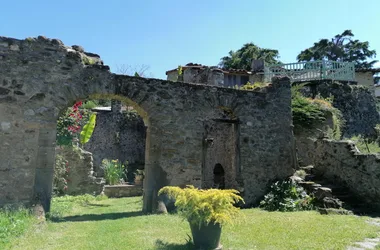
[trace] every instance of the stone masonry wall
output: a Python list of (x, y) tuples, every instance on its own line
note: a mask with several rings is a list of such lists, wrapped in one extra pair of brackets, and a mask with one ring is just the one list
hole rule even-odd
[(102, 191), (104, 183), (103, 184), (101, 180), (97, 180), (94, 175), (93, 162), (92, 154), (78, 147), (59, 147), (56, 149), (56, 153), (62, 155), (64, 159), (68, 161), (68, 166), (69, 170), (67, 178), (68, 182), (68, 188), (65, 193), (69, 195), (90, 194), (100, 194)]
[(373, 93), (368, 88), (361, 86), (349, 85), (337, 83), (325, 83), (317, 86), (317, 93), (320, 93), (322, 97), (329, 97), (330, 95), (334, 96), (333, 102), (333, 106), (340, 110), (346, 122), (342, 131), (344, 137), (350, 138), (355, 135), (359, 135), (374, 136), (376, 133), (374, 128), (380, 121), (379, 114), (376, 109), (376, 104)]
[(204, 123), (220, 119), (230, 119), (238, 121), (237, 164), (237, 176), (247, 205), (255, 204), (265, 193), (268, 183), (275, 179), (285, 178), (291, 174), (295, 163), (290, 100), (290, 83), (288, 78), (277, 79), (269, 86), (256, 91), (246, 91), (199, 84), (193, 84), (111, 74), (108, 66), (104, 66), (98, 55), (86, 52), (79, 46), (65, 46), (60, 40), (41, 37), (22, 40), (0, 37), (0, 196), (0, 205), (11, 203), (28, 203), (41, 201), (45, 209), (49, 211), (51, 195), (55, 156), (56, 122), (60, 111), (72, 105), (75, 101), (88, 98), (107, 99), (116, 99), (136, 109), (147, 127), (146, 141), (144, 192), (143, 212), (151, 212), (155, 210), (158, 201), (157, 192), (162, 186), (169, 185), (183, 186), (190, 184), (201, 188), (202, 182), (203, 143), (205, 130)]
[(349, 141), (336, 141), (325, 139), (309, 139), (307, 144), (305, 143), (303, 148), (310, 163), (313, 164), (317, 175), (319, 175), (333, 183), (339, 183), (347, 188), (357, 196), (361, 198), (365, 202), (374, 206), (380, 209), (380, 155), (370, 154), (360, 154), (353, 143)]
[(237, 164), (237, 137), (236, 128), (237, 124), (225, 122), (217, 121), (205, 125), (205, 137), (207, 141), (204, 144), (204, 157), (205, 157), (203, 165), (203, 179), (202, 188), (218, 188), (215, 184), (214, 172), (216, 164), (221, 164), (224, 171), (224, 183), (226, 189), (239, 189), (239, 185), (236, 180), (236, 174), (238, 169)]
[(92, 153), (94, 161), (94, 170), (97, 176), (103, 176), (103, 171), (101, 167), (101, 163), (103, 159), (118, 159), (122, 162), (128, 161), (129, 165), (134, 168), (143, 168), (145, 159), (145, 147), (146, 129), (143, 120), (137, 113), (116, 111), (103, 111), (97, 110), (96, 126), (90, 140), (84, 147), (86, 150)]
[(369, 71), (367, 72), (355, 72), (355, 77), (358, 85), (362, 85), (367, 87), (371, 92), (373, 94), (374, 94), (375, 89), (373, 73)]
[[(188, 83), (200, 83), (209, 85), (224, 86), (224, 74), (222, 70), (214, 67), (201, 66), (203, 67), (184, 67), (183, 72), (182, 81)], [(173, 71), (168, 74), (167, 79), (171, 81), (176, 81), (178, 77), (178, 73), (177, 71)]]

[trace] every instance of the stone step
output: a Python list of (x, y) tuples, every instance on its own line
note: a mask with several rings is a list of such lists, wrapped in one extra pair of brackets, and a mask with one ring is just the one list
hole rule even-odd
[(304, 179), (306, 180), (304, 181), (314, 181), (316, 177), (316, 176), (311, 174), (307, 174)]
[(352, 211), (345, 209), (326, 208), (318, 208), (318, 211), (322, 214), (329, 214), (346, 215), (352, 215), (353, 213)]
[(314, 171), (314, 166), (310, 165), (309, 166), (301, 167), (300, 166), (299, 170), (303, 170), (308, 174), (313, 174), (315, 170)]
[(330, 197), (334, 196), (332, 194), (332, 190), (330, 188), (322, 187), (314, 187), (313, 189), (313, 193), (316, 199), (318, 200), (322, 200), (326, 197)]
[(314, 166), (312, 165), (307, 165), (309, 166), (299, 167), (299, 169), (303, 170), (307, 171), (305, 170), (310, 170), (314, 169)]

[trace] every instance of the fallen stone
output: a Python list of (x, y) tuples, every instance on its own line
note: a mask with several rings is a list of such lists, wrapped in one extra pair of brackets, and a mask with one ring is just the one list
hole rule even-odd
[(289, 179), (297, 183), (303, 182), (303, 179), (301, 177), (297, 176), (293, 176), (289, 177)]
[(315, 187), (314, 195), (317, 200), (322, 200), (326, 197), (332, 197), (332, 190), (330, 188), (324, 187)]
[(353, 212), (345, 209), (326, 208), (318, 208), (318, 212), (319, 210), (320, 214), (324, 214), (326, 215), (330, 214), (335, 215), (353, 215)]

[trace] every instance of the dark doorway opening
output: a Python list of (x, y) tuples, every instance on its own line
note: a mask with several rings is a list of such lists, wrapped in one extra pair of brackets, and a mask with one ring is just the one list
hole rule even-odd
[(223, 168), (221, 164), (217, 163), (219, 164), (216, 164), (213, 171), (214, 177), (214, 187), (220, 189), (224, 189), (225, 187), (225, 173)]

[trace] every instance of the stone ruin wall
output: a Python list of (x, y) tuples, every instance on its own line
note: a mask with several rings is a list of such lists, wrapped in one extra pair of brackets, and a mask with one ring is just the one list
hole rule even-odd
[(192, 67), (186, 67), (186, 65), (183, 69), (182, 76), (178, 76), (178, 71), (174, 71), (168, 72), (167, 76), (167, 80), (172, 81), (181, 81), (187, 83), (199, 83), (209, 85), (224, 86), (224, 74), (222, 70), (215, 67), (202, 66)]
[(306, 158), (308, 159), (309, 163), (313, 165), (316, 172), (316, 175), (321, 176), (332, 183), (338, 183), (347, 188), (364, 202), (380, 210), (380, 155), (372, 154), (363, 154), (358, 151), (353, 142), (349, 141), (337, 141), (326, 139), (314, 139), (310, 138), (306, 141), (305, 139), (302, 149)]
[(41, 37), (22, 40), (0, 37), (0, 205), (12, 203), (29, 203), (39, 201), (49, 210), (55, 157), (56, 123), (60, 111), (70, 106), (77, 100), (89, 98), (115, 98), (135, 108), (143, 119), (147, 127), (146, 138), (144, 196), (143, 208), (144, 212), (153, 212), (157, 204), (157, 192), (162, 186), (169, 185), (183, 186), (190, 184), (201, 187), (202, 183), (205, 123), (220, 120), (238, 120), (238, 128), (236, 176), (247, 205), (255, 204), (265, 194), (268, 183), (275, 179), (282, 179), (292, 174), (295, 162), (290, 101), (290, 86), (289, 79), (275, 79), (271, 85), (257, 91), (244, 91), (211, 86), (116, 75), (111, 73), (96, 54), (84, 52), (80, 46), (67, 47), (60, 40)]
[(374, 127), (380, 123), (380, 117), (376, 107), (376, 101), (372, 91), (366, 87), (358, 85), (350, 85), (338, 83), (324, 83), (316, 86), (315, 93), (319, 93), (322, 97), (327, 98), (333, 95), (333, 106), (341, 111), (345, 122), (345, 124), (342, 130), (344, 137), (349, 138), (356, 135), (364, 135), (372, 137), (376, 135)]
[(67, 190), (65, 190), (65, 194), (72, 195), (89, 194), (93, 194), (98, 195), (103, 191), (104, 181), (95, 177), (94, 173), (93, 158), (91, 153), (82, 149), (78, 147), (67, 147), (63, 146), (56, 148), (56, 153), (62, 156), (68, 163), (67, 167), (69, 170), (67, 174)]
[(94, 169), (96, 176), (101, 177), (105, 174), (101, 166), (101, 164), (103, 159), (118, 159), (124, 164), (127, 160), (131, 170), (132, 169), (144, 169), (146, 129), (143, 119), (136, 113), (122, 111), (113, 109), (112, 111), (102, 110), (97, 110), (96, 126), (92, 135), (88, 143), (84, 145), (84, 149), (92, 153), (94, 162)]

